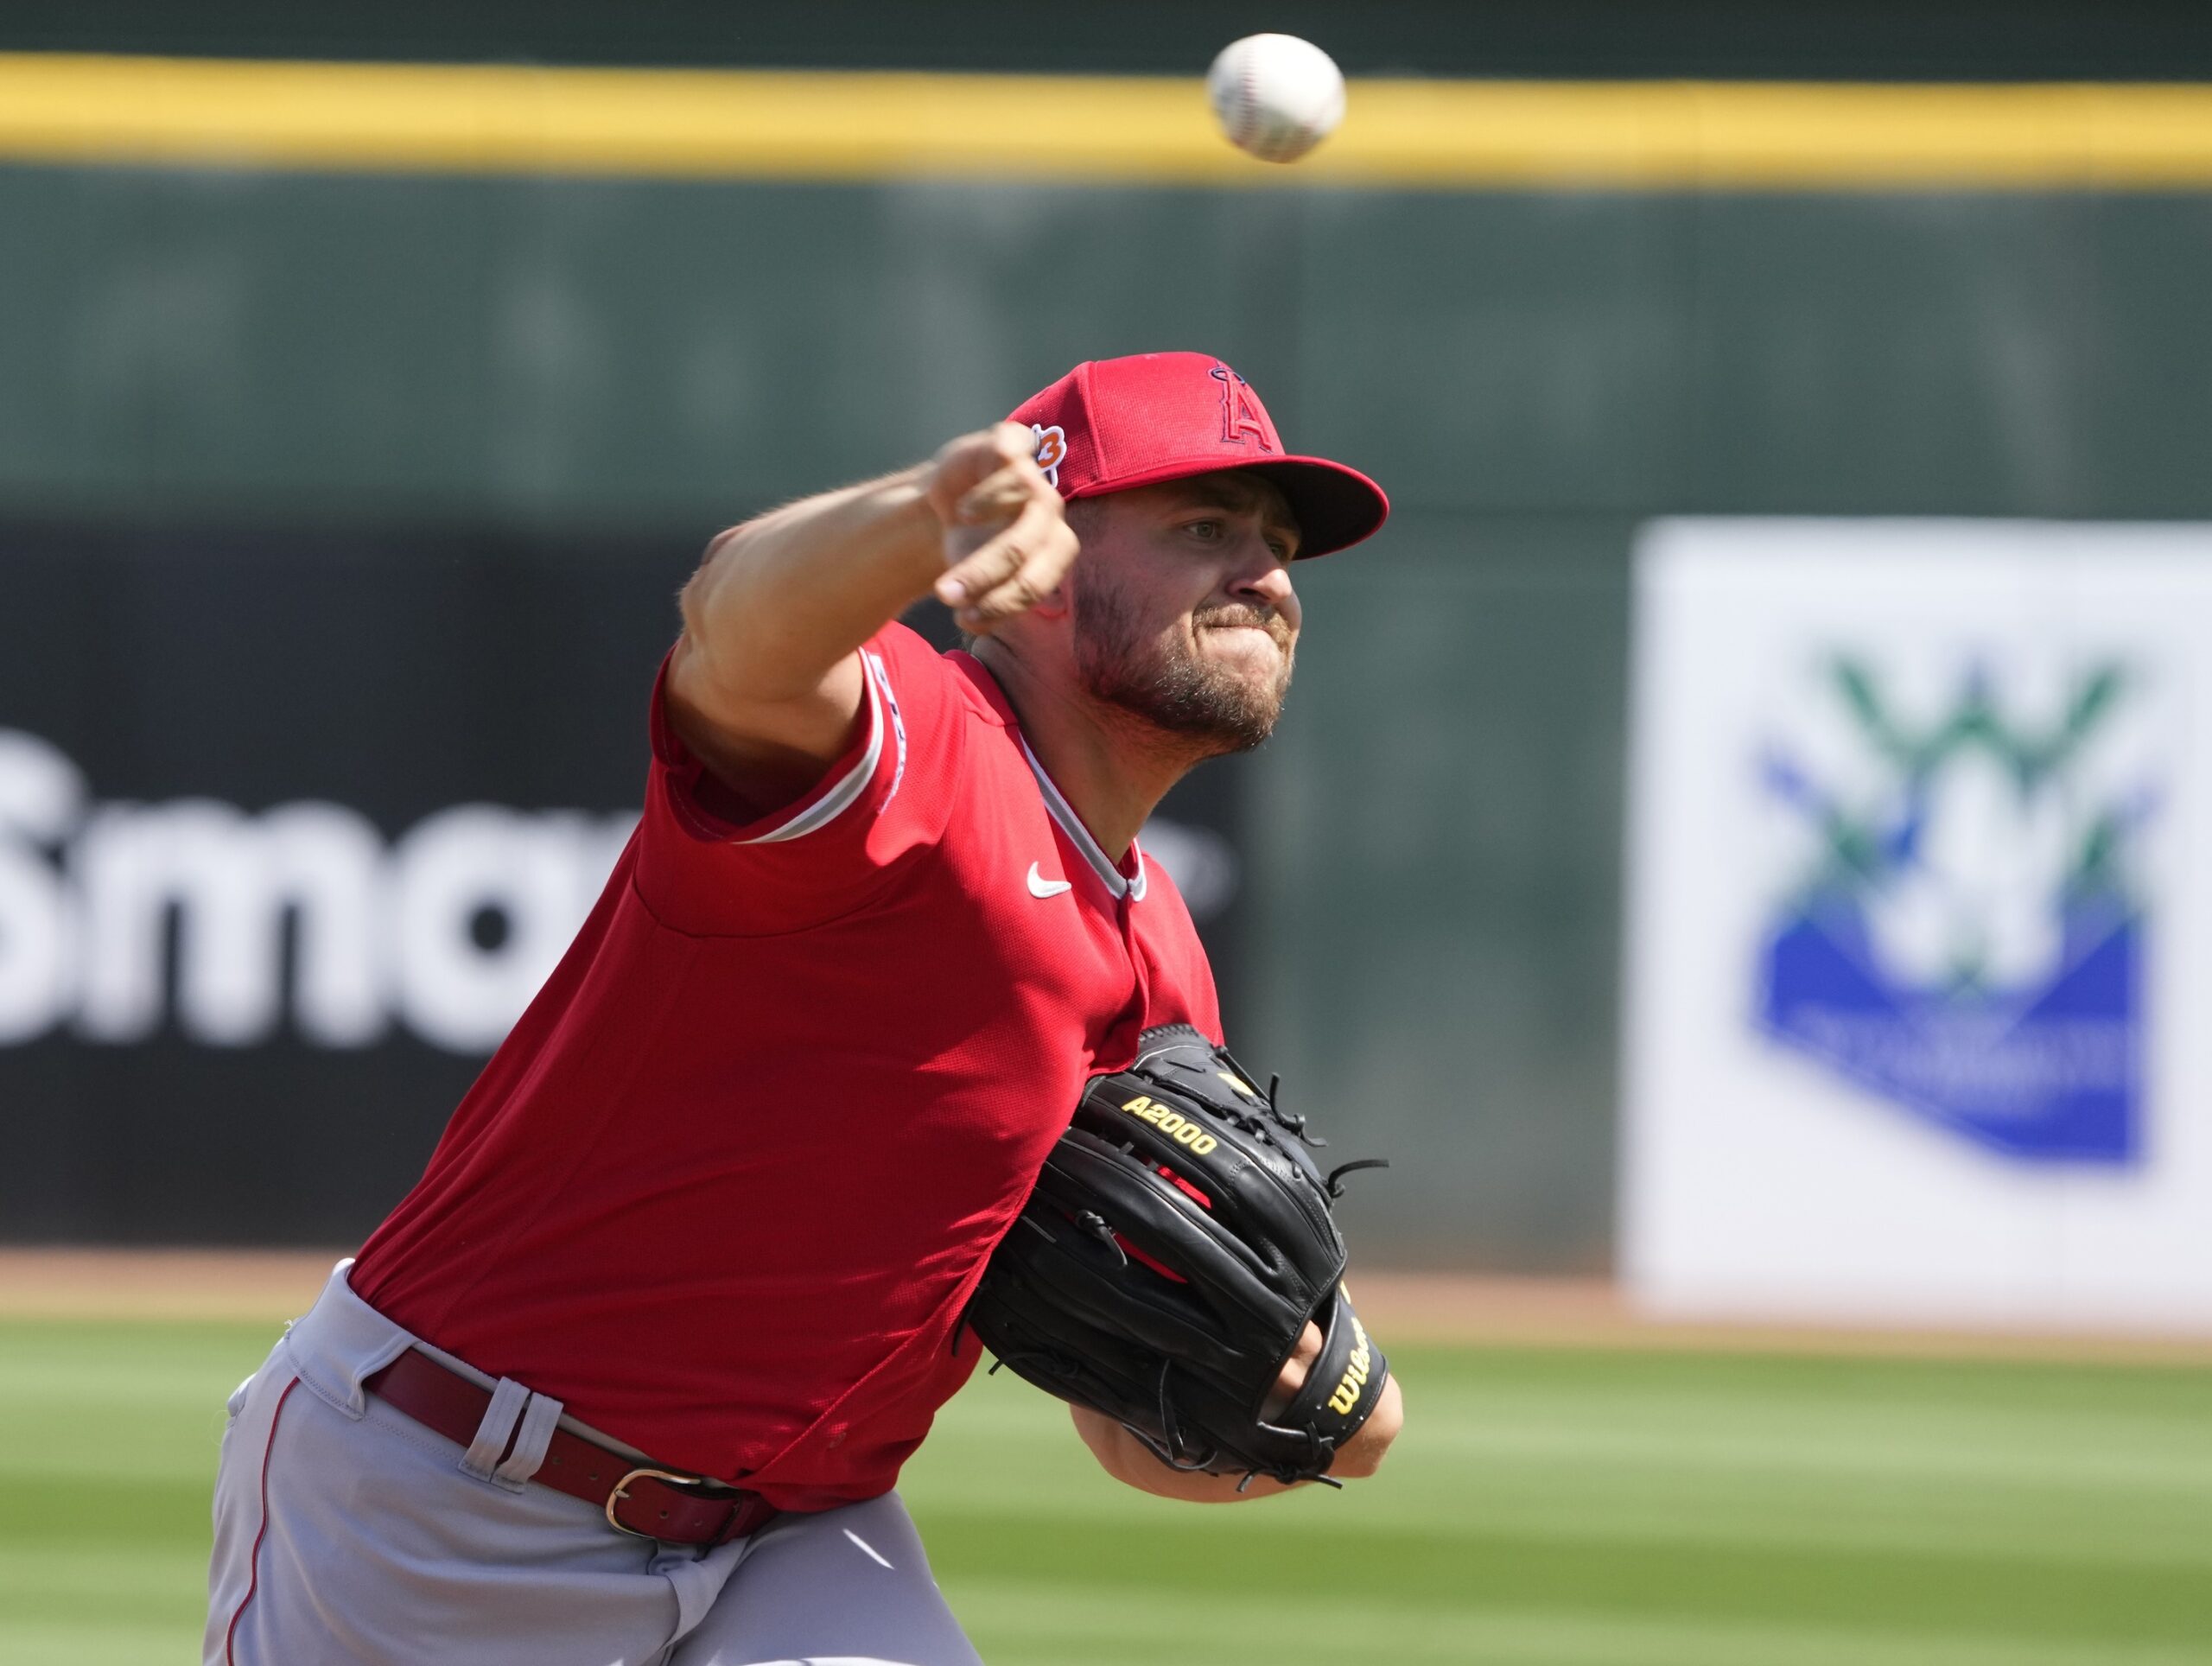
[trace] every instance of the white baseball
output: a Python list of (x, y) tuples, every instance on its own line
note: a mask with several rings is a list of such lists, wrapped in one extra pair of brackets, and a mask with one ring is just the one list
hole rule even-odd
[(1345, 86), (1341, 72), (1326, 53), (1303, 39), (1280, 34), (1258, 34), (1234, 41), (1216, 57), (1207, 77), (1211, 105), (1228, 138), (1239, 148), (1263, 161), (1288, 163), (1307, 154), (1338, 124), (1344, 111)]

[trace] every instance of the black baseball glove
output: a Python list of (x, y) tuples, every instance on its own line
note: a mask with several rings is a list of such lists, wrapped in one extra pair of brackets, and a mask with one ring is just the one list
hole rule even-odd
[[(1331, 1212), (1343, 1173), (1377, 1163), (1346, 1163), (1325, 1178), (1308, 1152), (1303, 1122), (1254, 1088), (1231, 1058), (1187, 1025), (1147, 1031), (1129, 1069), (1092, 1079), (1018, 1220), (996, 1250), (967, 1312), (967, 1321), (1003, 1364), (1038, 1387), (1116, 1419), (1175, 1469), (1267, 1475), (1284, 1482), (1325, 1478), (1335, 1454), (1370, 1415), (1387, 1379), (1387, 1363), (1355, 1315), (1342, 1284), (1347, 1253)], [(1325, 1342), (1300, 1392), (1281, 1410), (1265, 1405), (1310, 1319), (1320, 1327)]]

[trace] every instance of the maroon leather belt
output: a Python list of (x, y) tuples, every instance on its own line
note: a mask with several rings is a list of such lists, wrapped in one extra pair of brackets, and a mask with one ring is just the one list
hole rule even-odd
[[(557, 1427), (532, 1480), (601, 1508), (610, 1525), (632, 1536), (676, 1543), (715, 1546), (746, 1536), (781, 1513), (758, 1494), (708, 1478), (647, 1466)], [(493, 1394), (417, 1350), (411, 1349), (362, 1382), (364, 1387), (411, 1418), (464, 1447), (472, 1445)]]

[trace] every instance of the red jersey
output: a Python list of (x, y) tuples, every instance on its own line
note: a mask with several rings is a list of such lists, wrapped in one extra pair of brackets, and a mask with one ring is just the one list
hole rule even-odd
[(1090, 1075), (1131, 1063), (1141, 1029), (1180, 1021), (1222, 1040), (1211, 970), (1180, 897), (1137, 849), (1112, 864), (1036, 764), (1002, 692), (980, 663), (889, 625), (862, 649), (868, 707), (855, 747), (804, 800), (764, 821), (734, 826), (710, 810), (715, 784), (669, 727), (658, 684), (652, 709), (652, 760), (642, 821), (577, 940), (454, 1114), (422, 1180), (366, 1243), (351, 1279), (379, 1311), (435, 1345), (564, 1402), (575, 1415), (668, 1465), (743, 1483), (787, 1509), (820, 1508), (885, 1492), (980, 1351), (956, 1322), (994, 1246), (1013, 1220)]

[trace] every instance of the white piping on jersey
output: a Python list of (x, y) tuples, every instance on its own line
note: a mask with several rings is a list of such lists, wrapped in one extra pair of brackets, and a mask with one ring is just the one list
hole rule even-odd
[(1132, 840), (1135, 872), (1134, 878), (1124, 876), (1103, 850), (1041, 766), (1025, 738), (1015, 731), (1027, 762), (1039, 785), (1049, 813), (1117, 900), (1125, 895), (1136, 901), (1142, 901), (1147, 889), (1147, 870), (1141, 849)]
[(895, 690), (881, 658), (874, 652), (862, 650), (863, 658), (881, 695), (884, 706), (888, 711), (896, 745), (896, 756), (893, 779), (884, 798), (885, 807), (894, 798), (902, 783), (907, 760), (907, 737)]
[[(869, 702), (869, 739), (863, 755), (819, 798), (783, 824), (766, 833), (737, 843), (748, 844), (779, 842), (797, 838), (827, 824), (860, 797), (874, 773), (881, 753), (886, 726), (883, 718), (883, 697), (877, 683), (882, 674), (880, 664), (870, 665), (874, 656), (862, 652), (863, 681)], [(898, 773), (902, 777), (906, 759), (906, 738), (902, 722), (897, 725)]]

